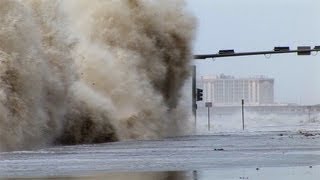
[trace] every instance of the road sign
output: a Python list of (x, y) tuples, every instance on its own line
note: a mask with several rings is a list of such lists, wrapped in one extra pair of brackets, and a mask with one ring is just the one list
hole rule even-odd
[(206, 102), (205, 105), (205, 107), (212, 107), (212, 102)]

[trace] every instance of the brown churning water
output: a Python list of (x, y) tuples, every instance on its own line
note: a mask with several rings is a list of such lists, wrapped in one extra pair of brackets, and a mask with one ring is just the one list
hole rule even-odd
[(70, 144), (95, 143), (134, 139), (152, 139), (182, 133), (185, 126), (186, 113), (180, 110), (179, 99), (182, 87), (189, 74), (191, 54), (191, 45), (195, 30), (195, 19), (187, 12), (184, 1), (176, 0), (58, 0), (0, 0), (0, 151), (8, 151), (41, 147), (54, 144)]

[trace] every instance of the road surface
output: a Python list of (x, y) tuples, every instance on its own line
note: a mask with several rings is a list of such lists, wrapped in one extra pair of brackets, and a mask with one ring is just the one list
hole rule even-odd
[(299, 167), (304, 166), (308, 167), (320, 165), (320, 132), (314, 131), (305, 133), (297, 132), (266, 132), (202, 135), (189, 136), (152, 141), (132, 141), (103, 144), (55, 147), (31, 151), (6, 152), (0, 153), (0, 178), (31, 177), (57, 177), (82, 176), (112, 172), (137, 172), (170, 171), (183, 171), (246, 168), (281, 167)]

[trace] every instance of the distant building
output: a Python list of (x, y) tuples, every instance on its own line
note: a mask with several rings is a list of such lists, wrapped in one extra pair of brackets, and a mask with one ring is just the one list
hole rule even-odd
[(201, 79), (201, 83), (203, 87), (204, 91), (204, 102), (212, 102), (215, 106), (224, 105), (237, 105), (241, 104), (241, 100), (244, 99), (247, 105), (251, 105), (274, 104), (274, 79), (263, 77), (264, 76), (249, 78), (236, 78), (232, 76), (227, 76), (223, 74), (219, 76), (203, 76)]

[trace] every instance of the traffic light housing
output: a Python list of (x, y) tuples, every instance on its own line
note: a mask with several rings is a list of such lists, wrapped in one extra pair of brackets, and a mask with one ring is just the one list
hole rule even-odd
[(202, 101), (203, 99), (203, 89), (198, 89), (197, 87), (196, 100), (198, 101)]
[(296, 54), (301, 55), (311, 55), (311, 47), (309, 46), (299, 46), (298, 49), (298, 53)]

